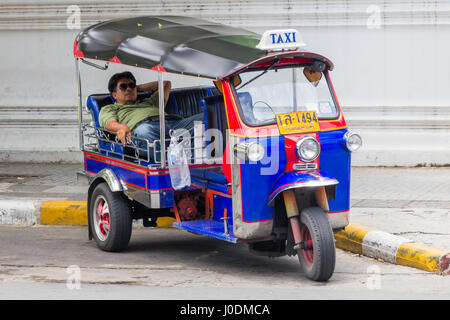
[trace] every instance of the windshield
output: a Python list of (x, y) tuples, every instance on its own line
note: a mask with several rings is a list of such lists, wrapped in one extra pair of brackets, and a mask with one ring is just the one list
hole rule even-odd
[(339, 111), (336, 106), (329, 87), (327, 78), (320, 73), (317, 73), (308, 79), (305, 76), (312, 67), (299, 67), (295, 68), (289, 68), (263, 71), (253, 71), (240, 74), (242, 81), (236, 88), (237, 95), (240, 102), (241, 115), (245, 123), (252, 126), (257, 126), (275, 123), (275, 118), (276, 114), (300, 111), (316, 111), (319, 119), (333, 119), (338, 117)]

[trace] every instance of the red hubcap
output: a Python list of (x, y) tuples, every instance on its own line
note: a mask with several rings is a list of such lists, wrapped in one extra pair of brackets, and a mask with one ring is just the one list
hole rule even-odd
[(110, 229), (110, 225), (109, 210), (108, 204), (104, 198), (100, 196), (97, 198), (96, 207), (95, 205), (96, 211), (94, 214), (94, 225), (96, 233), (100, 240), (104, 241), (108, 237)]
[(313, 244), (310, 232), (306, 225), (302, 225), (301, 228), (301, 233), (302, 241), (306, 244), (305, 248), (301, 250), (305, 260), (308, 265), (310, 266), (313, 264), (314, 260), (314, 255)]

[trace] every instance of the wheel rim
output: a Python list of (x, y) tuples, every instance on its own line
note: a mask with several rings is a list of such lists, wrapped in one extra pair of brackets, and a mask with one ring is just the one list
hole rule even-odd
[(309, 230), (306, 225), (303, 224), (301, 227), (301, 234), (302, 240), (305, 244), (305, 248), (301, 250), (304, 257), (304, 259), (308, 266), (311, 266), (314, 262), (314, 252), (312, 238)]
[(109, 208), (108, 204), (106, 200), (103, 196), (99, 195), (96, 200), (94, 205), (93, 220), (94, 228), (97, 236), (101, 241), (105, 241), (108, 237), (110, 232), (110, 219)]

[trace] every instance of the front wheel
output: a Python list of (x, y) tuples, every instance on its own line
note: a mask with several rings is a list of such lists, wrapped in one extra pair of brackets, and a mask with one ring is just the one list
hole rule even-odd
[(131, 236), (132, 228), (132, 220), (130, 206), (128, 201), (121, 192), (112, 192), (106, 183), (99, 183), (94, 189), (91, 195), (88, 217), (92, 234), (99, 248), (105, 251), (120, 251), (125, 249), (128, 245)]
[(302, 238), (302, 247), (298, 249), (298, 256), (301, 267), (306, 276), (311, 279), (317, 281), (326, 281), (332, 276), (335, 267), (336, 253), (334, 239), (334, 235), (325, 211), (318, 207), (305, 208), (301, 213), (301, 219), (300, 231)]

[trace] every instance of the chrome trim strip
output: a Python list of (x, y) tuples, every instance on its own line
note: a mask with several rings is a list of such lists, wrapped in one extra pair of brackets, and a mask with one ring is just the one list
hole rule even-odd
[(285, 188), (281, 188), (274, 194), (268, 199), (268, 206), (272, 205), (275, 198), (278, 194), (287, 190), (298, 188), (318, 187), (325, 186), (335, 185), (339, 183), (337, 180), (328, 180), (326, 181), (318, 181), (302, 182), (294, 183)]
[(78, 111), (77, 109), (78, 115), (78, 119), (79, 141), (79, 147), (82, 152), (84, 149), (84, 140), (82, 124), (83, 123), (82, 112), (82, 101), (81, 74), (79, 62), (79, 58), (75, 58), (76, 74), (77, 87), (78, 107)]
[[(159, 71), (159, 65), (158, 67), (158, 77), (159, 105), (159, 109), (160, 131), (160, 140), (164, 142), (165, 142), (165, 110), (164, 91), (163, 76), (162, 72)], [(160, 147), (161, 153), (161, 168), (165, 168), (166, 162), (166, 148), (165, 143), (161, 143)], [(155, 144), (154, 150), (156, 150), (156, 146)]]
[(317, 167), (318, 169), (317, 163), (312, 162), (314, 163), (297, 163), (293, 164), (293, 169), (298, 171), (313, 170), (317, 170)]
[(160, 192), (158, 191), (149, 191), (150, 195), (150, 208), (159, 208), (161, 207), (160, 202)]
[(109, 187), (112, 192), (122, 191), (126, 191), (127, 189), (119, 180), (115, 174), (111, 169), (107, 168), (101, 170), (96, 176), (94, 180), (98, 178), (103, 178), (107, 183)]

